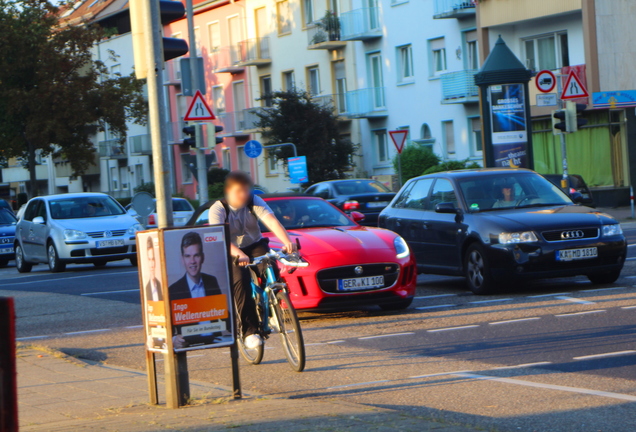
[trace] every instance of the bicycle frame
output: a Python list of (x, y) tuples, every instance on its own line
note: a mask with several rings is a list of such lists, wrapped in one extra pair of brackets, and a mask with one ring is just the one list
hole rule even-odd
[(269, 323), (270, 307), (270, 298), (269, 294), (277, 284), (276, 277), (271, 262), (267, 260), (265, 274), (266, 276), (265, 287), (263, 288), (254, 283), (253, 279), (251, 280), (252, 294), (255, 301), (260, 295), (263, 306), (263, 314), (261, 326), (262, 326), (262, 330), (265, 334), (269, 334), (271, 330)]

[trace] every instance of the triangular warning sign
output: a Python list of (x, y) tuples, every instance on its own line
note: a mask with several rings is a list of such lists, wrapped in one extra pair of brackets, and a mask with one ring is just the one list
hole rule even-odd
[(389, 131), (389, 134), (396, 148), (398, 153), (401, 153), (404, 147), (408, 133), (408, 130), (392, 130), (394, 131)]
[(589, 94), (587, 90), (583, 85), (578, 77), (574, 72), (575, 71), (570, 71), (570, 73), (566, 80), (561, 97), (563, 100), (569, 99), (588, 98)]
[(197, 90), (189, 106), (186, 114), (184, 118), (185, 121), (192, 121), (213, 120), (216, 118), (213, 113), (211, 109), (205, 100), (201, 92)]

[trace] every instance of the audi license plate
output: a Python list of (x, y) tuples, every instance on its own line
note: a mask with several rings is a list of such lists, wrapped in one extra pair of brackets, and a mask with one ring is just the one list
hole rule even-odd
[(338, 291), (350, 291), (372, 289), (377, 288), (384, 287), (384, 276), (372, 276), (368, 277), (363, 277), (346, 279), (342, 279), (338, 280)]
[(10, 248), (0, 248), (0, 254), (9, 254), (14, 252), (14, 251), (12, 247)]
[(387, 206), (389, 202), (385, 201), (380, 201), (378, 202), (368, 202), (367, 205), (368, 208), (383, 208)]
[(100, 248), (107, 247), (111, 247), (124, 246), (124, 241), (123, 239), (119, 239), (117, 240), (106, 240), (98, 241), (97, 243), (97, 247)]
[(589, 248), (583, 248), (575, 249), (561, 250), (557, 251), (556, 258), (557, 261), (570, 261), (575, 260), (590, 259), (598, 257), (598, 252), (596, 247), (591, 247)]

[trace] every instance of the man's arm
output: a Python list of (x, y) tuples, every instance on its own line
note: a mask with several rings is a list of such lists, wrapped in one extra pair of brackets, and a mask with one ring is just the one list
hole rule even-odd
[(267, 227), (279, 240), (283, 244), (283, 248), (284, 252), (289, 253), (296, 252), (297, 250), (296, 244), (292, 242), (286, 230), (272, 212), (263, 216), (261, 220)]

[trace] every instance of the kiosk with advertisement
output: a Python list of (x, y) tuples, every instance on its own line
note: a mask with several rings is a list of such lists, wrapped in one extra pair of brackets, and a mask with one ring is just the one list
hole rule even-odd
[(235, 341), (235, 334), (229, 251), (229, 242), (225, 225), (144, 231), (137, 234), (137, 248), (139, 260), (139, 274), (145, 337), (145, 343), (149, 385), (150, 403), (158, 404), (158, 396), (155, 363), (157, 354), (163, 354), (165, 362), (167, 406), (174, 408), (184, 405), (189, 397), (189, 386), (185, 353), (192, 350), (231, 347), (231, 356), (235, 398), (241, 397)]

